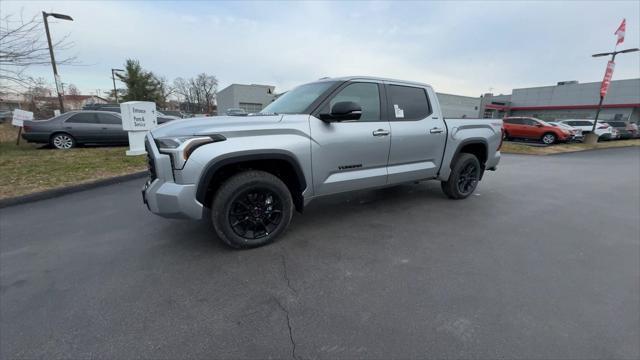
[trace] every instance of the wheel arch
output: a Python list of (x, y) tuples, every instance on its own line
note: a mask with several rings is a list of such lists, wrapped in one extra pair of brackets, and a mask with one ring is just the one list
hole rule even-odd
[(259, 154), (252, 154), (236, 155), (222, 159), (210, 161), (205, 167), (199, 179), (196, 194), (196, 199), (206, 207), (210, 209), (213, 196), (218, 189), (226, 179), (242, 171), (249, 170), (260, 170), (268, 172), (280, 178), (290, 190), (296, 210), (302, 213), (304, 206), (304, 200), (302, 193), (307, 187), (306, 181), (302, 168), (297, 160), (291, 155), (283, 153), (261, 153)]
[[(488, 143), (485, 139), (481, 138), (473, 138), (471, 139), (467, 139), (461, 142), (458, 146), (454, 154), (452, 159), (454, 159), (461, 153), (469, 153), (474, 155), (478, 158), (483, 168), (488, 158), (489, 152), (488, 154), (489, 148)], [(450, 165), (451, 168), (453, 166), (453, 162)]]
[(486, 139), (480, 138), (471, 138), (463, 141), (458, 145), (452, 157), (449, 165), (449, 169), (452, 169), (455, 164), (454, 160), (462, 153), (468, 153), (473, 155), (477, 157), (481, 165), (481, 169), (480, 180), (482, 179), (484, 173), (486, 161), (488, 160), (489, 156), (489, 147), (488, 143)]

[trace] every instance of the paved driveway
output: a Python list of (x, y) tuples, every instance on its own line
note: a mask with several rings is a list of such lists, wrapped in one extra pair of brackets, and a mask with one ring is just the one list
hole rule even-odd
[(295, 216), (289, 231), (275, 245), (248, 251), (231, 251), (214, 240), (206, 223), (162, 219), (147, 212), (140, 200), (140, 180), (0, 210), (0, 316), (0, 357), (5, 358), (241, 358), (516, 358), (636, 358), (640, 357), (640, 154), (637, 147), (544, 157), (505, 156), (497, 173), (487, 173), (475, 196), (463, 201), (447, 200), (435, 182), (331, 197), (312, 204), (302, 216)]

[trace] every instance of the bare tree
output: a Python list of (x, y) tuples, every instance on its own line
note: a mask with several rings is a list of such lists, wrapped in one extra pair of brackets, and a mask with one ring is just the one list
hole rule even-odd
[(192, 107), (196, 103), (193, 88), (190, 80), (186, 80), (180, 77), (173, 80), (173, 88), (175, 92), (178, 96), (180, 101), (186, 104), (186, 110), (190, 112), (196, 110)]
[(52, 98), (52, 89), (45, 79), (40, 77), (31, 80), (28, 88), (22, 93), (27, 103), (25, 108), (33, 112), (36, 118), (47, 118), (52, 116), (54, 107), (52, 102), (48, 101)]
[(211, 75), (207, 75), (206, 73), (200, 73), (196, 79), (196, 83), (200, 91), (201, 95), (201, 101), (200, 103), (202, 108), (206, 108), (206, 113), (211, 113), (212, 111), (216, 95), (217, 95), (217, 88), (218, 82), (215, 76)]
[(158, 86), (157, 87), (160, 97), (160, 104), (159, 104), (162, 108), (166, 108), (168, 100), (168, 98), (176, 92), (176, 90), (168, 81), (165, 76), (154, 76)]
[(69, 84), (69, 85), (67, 88), (67, 92), (69, 96), (78, 96), (80, 95), (80, 91), (79, 90), (75, 84)]
[(218, 82), (215, 76), (202, 73), (193, 78), (186, 80), (180, 77), (175, 79), (173, 83), (173, 91), (179, 96), (180, 100), (186, 103), (188, 111), (202, 112), (211, 113), (213, 109), (214, 104), (217, 93)]
[[(25, 73), (28, 67), (36, 65), (43, 65), (50, 64), (50, 55), (41, 17), (37, 15), (25, 20), (21, 15), (18, 19), (15, 15), (5, 15), (0, 20), (0, 89), (15, 87), (28, 88), (36, 81)], [(62, 50), (69, 49), (72, 45), (68, 40), (68, 35), (53, 44), (55, 50)], [(62, 65), (74, 63), (76, 57), (68, 57), (56, 60), (57, 65)]]

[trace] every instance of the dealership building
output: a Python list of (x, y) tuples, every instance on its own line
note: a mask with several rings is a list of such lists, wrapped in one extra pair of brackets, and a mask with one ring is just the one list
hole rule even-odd
[(252, 85), (238, 84), (233, 84), (219, 91), (216, 96), (218, 115), (224, 115), (227, 110), (233, 108), (240, 108), (244, 110), (248, 113), (255, 113), (261, 111), (264, 107), (272, 102), (275, 98), (274, 90), (276, 86), (251, 84)]
[[(549, 86), (514, 89), (510, 95), (501, 95), (485, 94), (481, 100), (481, 116), (487, 118), (501, 118), (505, 116), (530, 116), (545, 120), (568, 119), (594, 119), (598, 107), (599, 99), (600, 82), (580, 83), (576, 81), (565, 81), (553, 86)], [(638, 123), (640, 119), (640, 78), (636, 79), (616, 80), (611, 82), (607, 95), (604, 100), (599, 119), (606, 120), (615, 120)]]

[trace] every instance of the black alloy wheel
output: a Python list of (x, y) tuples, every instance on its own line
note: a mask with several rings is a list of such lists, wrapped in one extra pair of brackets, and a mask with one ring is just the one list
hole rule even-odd
[(282, 214), (283, 210), (282, 201), (276, 193), (265, 188), (252, 188), (241, 193), (232, 201), (228, 217), (229, 223), (236, 235), (248, 240), (255, 240), (269, 235), (276, 229), (282, 220)]

